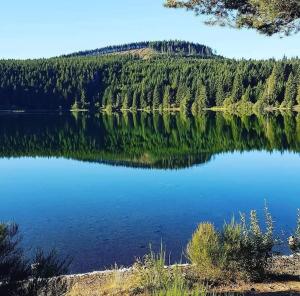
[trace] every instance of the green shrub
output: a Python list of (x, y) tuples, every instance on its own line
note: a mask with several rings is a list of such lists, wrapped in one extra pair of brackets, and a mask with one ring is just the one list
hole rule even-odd
[(240, 268), (237, 263), (239, 262), (240, 258), (239, 258), (243, 243), (243, 229), (240, 223), (236, 223), (233, 218), (230, 224), (224, 223), (223, 230), (221, 234), (220, 233), (221, 238), (222, 252), (222, 257), (221, 264), (222, 270), (226, 270), (230, 271), (231, 275), (235, 275), (240, 272)]
[(193, 235), (191, 240), (188, 244), (187, 249), (187, 256), (191, 263), (197, 267), (198, 272), (205, 277), (213, 278), (218, 277), (221, 271), (220, 266), (220, 262), (221, 248), (219, 236), (218, 232), (215, 229), (213, 224), (209, 223), (201, 223), (196, 230)]
[(298, 209), (297, 222), (296, 231), (295, 229), (295, 234), (289, 238), (289, 246), (291, 250), (291, 251), (295, 253), (300, 252), (300, 209)]
[(266, 229), (264, 232), (262, 229), (259, 222), (256, 211), (251, 211), (250, 216), (250, 224), (248, 225), (246, 221), (246, 216), (244, 215), (241, 216), (242, 234), (242, 242), (240, 251), (238, 253), (238, 257), (237, 264), (239, 268), (244, 274), (248, 279), (258, 281), (264, 279), (266, 275), (267, 271), (268, 260), (272, 255), (272, 250), (276, 243), (273, 234), (273, 230), (274, 230), (272, 218), (266, 206), (265, 211), (265, 219)]
[(145, 255), (142, 259), (138, 259), (134, 266), (140, 284), (144, 289), (152, 291), (156, 289), (161, 289), (167, 287), (167, 286), (171, 279), (171, 275), (169, 271), (166, 267), (166, 252), (161, 245), (160, 253), (156, 253), (150, 248), (150, 253)]
[(44, 254), (42, 251), (38, 250), (35, 255), (34, 259), (31, 261), (24, 259), (24, 253), (20, 246), (20, 239), (18, 226), (15, 224), (0, 224), (0, 295), (36, 296), (50, 296), (63, 295), (66, 291), (67, 287), (65, 282), (61, 278), (57, 278), (55, 284), (51, 279), (52, 277), (66, 274), (70, 263), (70, 260), (60, 260), (55, 252), (53, 251), (48, 254)]
[(213, 225), (208, 223), (201, 223), (198, 227), (187, 247), (187, 254), (188, 258), (197, 268), (202, 277), (214, 279), (220, 277), (227, 280), (230, 276), (235, 278), (238, 276), (246, 279), (255, 281), (264, 279), (266, 275), (268, 260), (272, 255), (272, 250), (276, 242), (273, 236), (273, 220), (266, 206), (265, 211), (265, 231), (261, 228), (256, 211), (251, 211), (249, 224), (247, 223), (245, 214), (241, 215), (241, 221), (238, 223), (233, 220), (229, 224), (225, 223), (221, 231), (216, 231)]

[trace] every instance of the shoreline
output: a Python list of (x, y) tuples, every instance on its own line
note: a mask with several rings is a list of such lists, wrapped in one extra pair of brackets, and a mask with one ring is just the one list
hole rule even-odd
[[(227, 282), (211, 283), (205, 286), (208, 292), (219, 293), (262, 294), (262, 295), (270, 293), (277, 295), (282, 295), (282, 293), (288, 293), (292, 292), (300, 296), (300, 254), (286, 256), (275, 256), (270, 259), (270, 266), (268, 279), (262, 282), (257, 283), (238, 280), (232, 280)], [(131, 267), (125, 268), (97, 271), (86, 273), (66, 275), (62, 278), (66, 280), (68, 287), (68, 291), (67, 296), (84, 295), (113, 295), (117, 296), (122, 295), (135, 296), (149, 296), (142, 288), (138, 289), (134, 288), (130, 283), (135, 273), (135, 269), (132, 265)], [(177, 264), (164, 267), (170, 269), (178, 268), (183, 275), (188, 277), (193, 275), (193, 266), (190, 264)]]
[[(98, 111), (86, 109), (23, 109), (0, 109), (0, 114), (40, 114), (51, 113), (55, 114), (60, 113), (82, 113), (105, 114), (112, 114), (133, 113), (137, 113), (144, 112), (150, 114), (155, 114), (159, 113), (162, 114), (181, 113), (180, 108), (153, 109), (138, 109), (134, 110), (130, 109), (121, 109), (109, 110), (104, 108)], [(229, 107), (213, 107), (205, 108), (201, 111), (206, 112), (227, 112), (231, 114), (255, 114), (272, 113), (277, 111), (282, 112), (295, 112), (300, 113), (300, 106), (297, 105), (292, 108), (272, 107), (268, 107), (261, 110), (251, 109), (246, 110), (233, 108)], [(190, 111), (185, 112), (194, 116), (201, 115), (201, 112), (194, 113)]]
[[(121, 273), (130, 272), (134, 270), (134, 266), (128, 266), (130, 267), (125, 267), (113, 269), (96, 270), (94, 271), (80, 273), (76, 273), (65, 275), (62, 277), (69, 278), (84, 277), (86, 276), (109, 274), (117, 271)], [(282, 267), (280, 261), (294, 261), (298, 263), (299, 261), (299, 266), (298, 270), (299, 274), (299, 281), (300, 279), (300, 253), (296, 253), (298, 254), (286, 255), (280, 255), (274, 256), (270, 259), (278, 265), (278, 267), (276, 267), (276, 271), (280, 267)], [(184, 263), (186, 264), (176, 264), (166, 265), (165, 267), (166, 269), (170, 268), (171, 269), (177, 267), (184, 268), (188, 268), (192, 267), (192, 265), (188, 263)], [(286, 263), (285, 267), (289, 267)], [(284, 269), (281, 271), (285, 271)]]

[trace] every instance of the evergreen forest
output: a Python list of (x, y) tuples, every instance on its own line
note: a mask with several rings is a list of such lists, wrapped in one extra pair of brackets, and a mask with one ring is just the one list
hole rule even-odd
[[(247, 112), (253, 110), (291, 109), (300, 104), (300, 59), (285, 59), (278, 61), (272, 59), (259, 61), (253, 60), (235, 60), (207, 55), (188, 55), (184, 56), (173, 54), (168, 43), (158, 43), (162, 51), (169, 54), (155, 55), (148, 59), (143, 59), (135, 55), (129, 54), (121, 55), (111, 54), (91, 56), (87, 54), (46, 59), (28, 60), (0, 60), (0, 110), (77, 110), (81, 109), (95, 111), (145, 110), (149, 111), (158, 110), (174, 110), (196, 114), (210, 108), (223, 108)], [(184, 43), (180, 46), (174, 47), (173, 53), (182, 50), (203, 51), (203, 47)], [(118, 49), (108, 49), (109, 53)]]

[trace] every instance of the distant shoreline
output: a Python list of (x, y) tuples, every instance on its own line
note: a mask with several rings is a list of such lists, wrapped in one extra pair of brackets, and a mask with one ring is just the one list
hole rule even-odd
[[(104, 108), (98, 111), (86, 109), (0, 109), (0, 113), (13, 114), (28, 114), (32, 113), (36, 114), (41, 113), (92, 113), (97, 114), (101, 113), (105, 114), (126, 113), (138, 113), (143, 112), (151, 114), (153, 113), (157, 114), (158, 113), (164, 114), (169, 113), (179, 113), (181, 112), (180, 108), (155, 109), (139, 109), (135, 110), (129, 109), (122, 109), (108, 110)], [(246, 113), (251, 114), (258, 113), (272, 113), (277, 111), (290, 112), (300, 112), (300, 105), (297, 105), (292, 108), (276, 107), (267, 107), (261, 110), (252, 110), (254, 109), (249, 110), (237, 109), (231, 107), (227, 107), (217, 106), (203, 109), (202, 111), (205, 112), (209, 111), (214, 112), (226, 112), (234, 114), (242, 114)], [(190, 112), (186, 112), (186, 114), (196, 115), (203, 114), (200, 112), (196, 113)]]

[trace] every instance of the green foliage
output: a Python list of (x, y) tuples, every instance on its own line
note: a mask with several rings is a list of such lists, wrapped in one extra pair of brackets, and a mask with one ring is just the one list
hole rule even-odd
[(233, 104), (240, 100), (242, 97), (244, 93), (243, 81), (243, 77), (242, 73), (238, 72), (237, 72), (234, 79), (233, 83), (232, 92), (230, 99), (230, 102)]
[(203, 276), (207, 278), (218, 278), (221, 274), (221, 264), (220, 260), (221, 254), (221, 247), (218, 233), (215, 229), (213, 225), (209, 223), (200, 223), (192, 238), (187, 247), (187, 256), (191, 263), (195, 265), (199, 273)]
[(205, 23), (212, 25), (218, 24), (223, 26), (228, 25), (231, 27), (256, 29), (258, 32), (269, 36), (278, 33), (283, 33), (288, 35), (294, 32), (298, 32), (300, 28), (299, 24), (300, 14), (300, 3), (296, 0), (275, 0), (271, 1), (265, 0), (244, 0), (236, 1), (216, 0), (201, 1), (187, 0), (183, 1), (179, 0), (166, 0), (164, 5), (170, 8), (185, 8), (193, 11), (198, 15), (210, 16), (210, 18), (206, 19)]
[(281, 64), (279, 63), (274, 65), (273, 69), (271, 74), (267, 80), (263, 96), (260, 99), (262, 103), (263, 104), (268, 107), (269, 106), (274, 106), (279, 104), (283, 97), (284, 77), (284, 71), (285, 67)]
[(64, 260), (60, 260), (54, 250), (47, 255), (40, 250), (37, 251), (33, 260), (31, 261), (24, 259), (23, 251), (20, 247), (20, 239), (18, 226), (14, 224), (0, 224), (0, 295), (15, 296), (13, 295), (24, 296), (54, 296), (63, 295), (66, 291), (66, 284), (60, 279), (58, 277), (54, 285), (50, 278), (58, 275), (66, 274), (70, 263), (68, 259)]
[(28, 115), (0, 116), (0, 157), (61, 157), (93, 162), (101, 162), (135, 167), (160, 168), (182, 168), (208, 162), (216, 154), (234, 151), (242, 151), (261, 150), (270, 152), (288, 150), (292, 152), (300, 152), (300, 116), (277, 113), (261, 115), (231, 115), (221, 112), (203, 112), (195, 116), (187, 116), (183, 117), (178, 113), (148, 114), (144, 112), (125, 112), (92, 116), (87, 113), (79, 112), (75, 113), (67, 113), (60, 116), (53, 114), (36, 114), (32, 116)]
[(295, 235), (300, 241), (300, 209), (298, 209), (297, 221), (297, 225)]
[(247, 225), (245, 215), (242, 215), (241, 224), (243, 230), (242, 233), (242, 242), (237, 263), (238, 270), (245, 273), (245, 276), (251, 280), (262, 280), (266, 275), (266, 271), (268, 260), (272, 255), (272, 250), (276, 243), (276, 241), (273, 236), (273, 223), (272, 218), (266, 206), (265, 211), (265, 219), (266, 229), (264, 232), (262, 229), (259, 222), (256, 211), (251, 211), (250, 216), (250, 226)]
[(112, 56), (59, 58), (21, 61), (15, 60), (0, 60), (0, 109), (37, 110), (69, 110), (88, 109), (93, 111), (101, 109), (112, 112), (127, 109), (135, 110), (172, 109), (180, 109), (184, 112), (202, 113), (206, 107), (225, 106), (231, 109), (238, 109), (241, 101), (247, 108), (256, 102), (262, 109), (266, 107), (279, 107), (292, 108), (296, 103), (296, 97), (300, 101), (296, 78), (300, 76), (300, 64), (298, 59), (285, 60), (277, 62), (273, 60), (263, 61), (256, 61), (217, 59), (205, 59), (193, 57), (173, 57), (168, 55), (143, 61), (135, 56)]
[(208, 223), (201, 223), (198, 227), (187, 247), (187, 254), (190, 261), (196, 266), (198, 273), (206, 278), (232, 278), (240, 277), (250, 280), (263, 280), (266, 274), (268, 259), (271, 257), (273, 248), (276, 242), (273, 236), (273, 220), (266, 207), (265, 214), (266, 231), (263, 231), (259, 222), (256, 211), (251, 211), (249, 225), (247, 224), (245, 215), (241, 215), (241, 222), (237, 224), (234, 220), (229, 224), (225, 223), (222, 231), (216, 231), (213, 225)]
[(297, 88), (297, 94), (296, 101), (299, 106), (300, 104), (300, 83)]
[(139, 278), (139, 282), (141, 286), (143, 286), (146, 290), (153, 291), (161, 289), (165, 289), (168, 285), (172, 278), (170, 271), (166, 267), (166, 253), (161, 244), (161, 248), (159, 253), (155, 253), (150, 246), (150, 253), (145, 255), (142, 259), (138, 259), (134, 266), (135, 272)]
[(297, 219), (297, 223), (294, 236), (290, 237), (289, 240), (289, 245), (291, 250), (296, 253), (300, 251), (300, 209), (298, 209)]
[(134, 274), (137, 279), (138, 286), (144, 288), (142, 289), (150, 295), (157, 296), (206, 296), (207, 294), (206, 290), (200, 284), (196, 287), (192, 287), (186, 279), (184, 274), (182, 270), (179, 265), (170, 266), (166, 267), (166, 254), (162, 244), (159, 253), (154, 253), (150, 246), (150, 253), (146, 255), (141, 260), (137, 260), (134, 266)]
[(292, 108), (295, 104), (296, 103), (297, 89), (296, 81), (294, 76), (293, 73), (291, 73), (286, 84), (284, 99), (283, 103), (282, 101), (282, 106), (288, 108)]
[(169, 109), (171, 104), (170, 100), (171, 92), (171, 88), (168, 84), (164, 89), (163, 99), (162, 104), (162, 106), (164, 110), (168, 110)]
[(196, 93), (196, 97), (193, 104), (192, 105), (192, 113), (195, 114), (203, 112), (204, 109), (208, 107), (208, 103), (207, 90), (205, 85), (201, 84), (200, 84), (197, 89)]
[(161, 98), (162, 98), (160, 86), (156, 85), (154, 89), (152, 101), (152, 105), (154, 110), (157, 110), (161, 104)]

